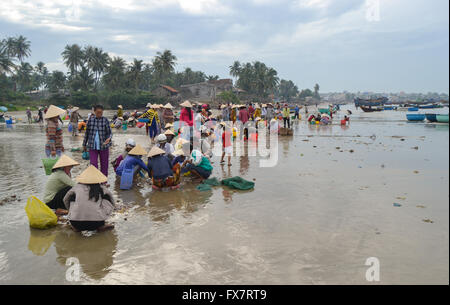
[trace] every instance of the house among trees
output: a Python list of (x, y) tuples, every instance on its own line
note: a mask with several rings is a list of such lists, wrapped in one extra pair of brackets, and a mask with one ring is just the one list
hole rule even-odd
[(169, 86), (165, 85), (161, 85), (153, 91), (154, 94), (159, 97), (164, 98), (168, 98), (173, 97), (178, 95), (179, 93), (177, 90)]
[(198, 102), (212, 102), (216, 101), (217, 95), (223, 92), (233, 90), (233, 84), (231, 79), (220, 79), (218, 80), (211, 80), (204, 82), (194, 84), (182, 85), (180, 89), (180, 92), (183, 99), (187, 99)]

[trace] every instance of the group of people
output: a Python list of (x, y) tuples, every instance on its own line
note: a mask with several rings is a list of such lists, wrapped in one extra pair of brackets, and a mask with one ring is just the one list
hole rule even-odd
[[(132, 119), (141, 125), (145, 125), (150, 139), (150, 148), (148, 152), (145, 148), (149, 143), (137, 144), (134, 139), (127, 139), (123, 152), (110, 162), (110, 149), (112, 144), (114, 124), (103, 115), (104, 109), (102, 105), (96, 105), (86, 119), (82, 118), (77, 107), (69, 107), (68, 112), (70, 123), (76, 126), (82, 121), (85, 130), (82, 146), (83, 153), (89, 154), (90, 166), (74, 181), (71, 176), (71, 168), (80, 164), (64, 154), (63, 133), (60, 117), (67, 112), (53, 105), (49, 107), (44, 115), (47, 125), (46, 129), (47, 139), (45, 150), (48, 157), (59, 157), (46, 184), (44, 202), (58, 214), (67, 214), (71, 225), (76, 231), (85, 230), (103, 230), (111, 227), (104, 223), (114, 209), (114, 200), (107, 183), (110, 166), (112, 166), (121, 189), (128, 189), (132, 187), (137, 176), (149, 176), (153, 189), (171, 188), (179, 188), (182, 177), (190, 174), (200, 182), (209, 178), (213, 170), (212, 152), (214, 145), (220, 145), (222, 149), (220, 164), (228, 163), (230, 167), (233, 150), (233, 141), (239, 134), (245, 140), (257, 140), (258, 128), (278, 129), (278, 120), (283, 120), (285, 128), (290, 128), (292, 114), (295, 119), (300, 119), (300, 106), (290, 107), (287, 103), (234, 105), (226, 104), (220, 106), (220, 115), (213, 115), (211, 108), (208, 104), (193, 104), (189, 100), (180, 104), (182, 110), (175, 115), (173, 106), (169, 103), (165, 105), (147, 104), (145, 111), (141, 113), (137, 111), (124, 113), (120, 104), (115, 118), (128, 121)], [(242, 129), (238, 130), (235, 123), (239, 121)], [(254, 121), (255, 125), (247, 125), (248, 121)]]

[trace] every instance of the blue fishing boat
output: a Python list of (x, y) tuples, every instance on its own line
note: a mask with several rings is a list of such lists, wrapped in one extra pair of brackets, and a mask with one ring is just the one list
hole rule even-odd
[(418, 122), (420, 121), (424, 121), (426, 117), (425, 114), (406, 114), (407, 120), (410, 121)]
[(396, 107), (392, 106), (384, 106), (384, 110), (396, 110)]
[(408, 111), (412, 112), (419, 111), (419, 108), (417, 107), (410, 107), (412, 108), (408, 108)]
[(436, 114), (428, 113), (424, 115), (426, 116), (426, 119), (430, 122), (437, 122), (437, 119)]

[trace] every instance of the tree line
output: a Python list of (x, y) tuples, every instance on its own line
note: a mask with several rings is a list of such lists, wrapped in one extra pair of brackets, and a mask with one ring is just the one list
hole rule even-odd
[[(82, 46), (76, 44), (66, 45), (61, 54), (68, 73), (56, 70), (50, 72), (45, 64), (40, 61), (34, 66), (25, 61), (31, 54), (31, 44), (28, 39), (21, 35), (16, 37), (10, 37), (0, 40), (0, 88), (4, 92), (9, 91), (9, 95), (4, 93), (0, 97), (0, 101), (10, 98), (15, 95), (20, 97), (26, 92), (46, 89), (51, 92), (51, 98), (60, 103), (68, 103), (67, 99), (71, 98), (73, 102), (105, 100), (112, 106), (129, 101), (131, 106), (145, 100), (158, 99), (150, 93), (162, 84), (178, 88), (183, 85), (220, 79), (218, 75), (208, 75), (201, 71), (195, 71), (188, 67), (181, 71), (175, 71), (177, 57), (169, 50), (158, 52), (148, 64), (136, 58), (130, 63), (118, 56), (111, 56), (101, 48), (92, 45)], [(314, 87), (314, 91), (307, 89), (299, 91), (297, 86), (290, 80), (280, 79), (276, 70), (258, 61), (251, 63), (241, 63), (237, 61), (230, 66), (230, 75), (235, 78), (235, 86), (250, 94), (264, 98), (272, 96), (288, 100), (298, 97), (318, 96), (319, 86)], [(65, 96), (61, 91), (70, 91), (70, 97)]]

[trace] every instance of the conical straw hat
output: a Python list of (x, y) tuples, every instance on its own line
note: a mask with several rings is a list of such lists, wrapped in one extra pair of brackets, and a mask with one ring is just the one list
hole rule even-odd
[(187, 99), (186, 101), (180, 104), (180, 106), (190, 108), (194, 107), (193, 106)]
[(166, 135), (171, 135), (175, 136), (174, 132), (170, 130), (167, 130), (163, 133)]
[(177, 149), (179, 150), (176, 150), (173, 154), (176, 156), (186, 156), (186, 155), (182, 149)]
[(168, 104), (164, 105), (164, 108), (172, 109), (173, 107), (170, 103), (166, 103)]
[(127, 154), (132, 155), (143, 156), (147, 154), (146, 150), (140, 145), (138, 144)]
[(99, 184), (107, 182), (107, 177), (95, 167), (91, 164), (87, 169), (82, 172), (76, 179), (78, 183), (85, 184)]
[(47, 111), (44, 117), (45, 119), (49, 119), (52, 118), (57, 117), (65, 113), (66, 111), (56, 106), (52, 105), (51, 104)]
[(73, 166), (80, 165), (79, 163), (71, 158), (64, 154), (63, 154), (55, 164), (52, 168), (53, 169), (62, 168), (68, 166)]
[(77, 107), (73, 107), (72, 109), (72, 113), (73, 112), (77, 111), (81, 108)]
[(156, 146), (153, 146), (148, 155), (146, 156), (150, 158), (158, 155), (165, 154), (165, 151), (161, 149)]

